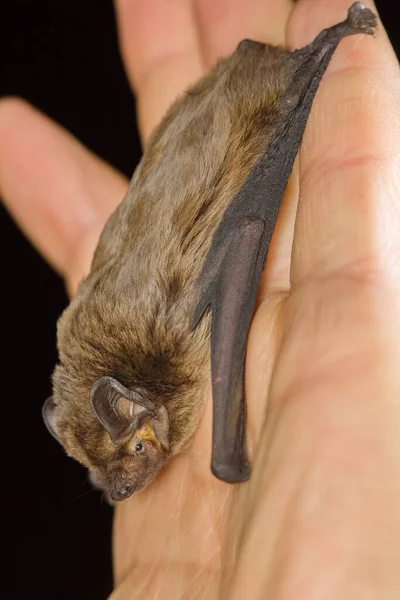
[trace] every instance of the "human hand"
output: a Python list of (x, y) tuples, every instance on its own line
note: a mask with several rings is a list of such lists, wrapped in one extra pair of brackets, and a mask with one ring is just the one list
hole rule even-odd
[[(399, 176), (396, 148), (400, 124), (398, 109), (399, 77), (397, 64), (381, 26), (375, 41), (360, 35), (341, 42), (317, 94), (300, 153), (301, 190), (294, 241), (293, 235), (298, 195), (296, 174), (289, 185), (270, 254), (249, 339), (246, 378), (248, 405), (248, 436), (254, 471), (250, 483), (232, 487), (218, 481), (210, 474), (211, 423), (210, 398), (193, 444), (148, 489), (117, 506), (114, 543), (116, 585), (113, 600), (141, 597), (188, 598), (342, 598), (398, 598), (400, 587), (398, 572), (400, 523), (396, 513), (400, 498), (397, 400), (400, 386), (396, 379), (400, 355), (399, 288), (398, 284)], [(19, 102), (9, 100), (0, 105), (0, 188), (9, 208), (36, 245), (65, 277), (71, 292), (88, 269), (91, 255), (104, 221), (126, 190), (125, 180), (45, 118)], [(291, 3), (257, 0), (230, 3), (226, 0), (169, 3), (120, 0), (116, 3), (125, 65), (138, 94), (139, 120), (144, 141), (176, 95), (213, 63), (221, 53), (229, 53), (244, 36), (276, 43), (283, 39)], [(287, 42), (296, 48), (305, 45), (324, 27), (344, 18), (350, 2), (337, 0), (324, 6), (315, 0), (299, 0), (287, 26)]]

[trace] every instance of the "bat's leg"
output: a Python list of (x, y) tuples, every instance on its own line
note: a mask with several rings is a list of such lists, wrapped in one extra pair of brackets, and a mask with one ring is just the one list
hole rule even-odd
[(348, 9), (348, 15), (346, 20), (324, 30), (307, 46), (296, 52), (303, 53), (308, 53), (317, 49), (323, 50), (332, 45), (336, 46), (340, 40), (344, 37), (361, 33), (370, 35), (374, 35), (377, 25), (377, 17), (371, 10), (367, 8), (360, 2), (356, 2)]
[(349, 9), (346, 20), (324, 30), (307, 46), (292, 53), (298, 65), (290, 85), (287, 90), (283, 102), (297, 107), (301, 104), (311, 106), (311, 101), (319, 84), (320, 80), (328, 65), (333, 54), (341, 39), (350, 35), (361, 34), (374, 35), (377, 25), (377, 19), (375, 14), (361, 3), (356, 1)]
[[(374, 34), (377, 24), (377, 17), (371, 10), (367, 8), (360, 2), (356, 2), (349, 8), (347, 19), (343, 22), (326, 30), (319, 35), (323, 36), (324, 32), (327, 37), (337, 38), (341, 39), (345, 36), (361, 33), (372, 35)], [(314, 40), (317, 41), (319, 36)]]
[[(308, 53), (316, 49), (323, 49), (330, 45), (335, 45), (344, 37), (360, 33), (374, 35), (377, 25), (377, 19), (374, 13), (360, 2), (353, 3), (348, 11), (348, 15), (346, 20), (323, 30), (308, 46), (297, 51), (299, 53)], [(237, 46), (238, 51), (251, 49), (255, 47), (264, 47), (264, 43), (248, 39), (244, 39)]]
[(212, 307), (211, 359), (212, 367), (213, 423), (212, 471), (219, 479), (232, 483), (248, 480), (250, 472), (245, 451), (245, 420), (244, 371), (247, 337), (252, 317), (264, 260), (260, 247), (265, 228), (262, 220), (245, 216), (235, 227), (228, 239), (227, 245), (219, 250), (224, 254), (216, 277), (210, 284), (205, 295)]

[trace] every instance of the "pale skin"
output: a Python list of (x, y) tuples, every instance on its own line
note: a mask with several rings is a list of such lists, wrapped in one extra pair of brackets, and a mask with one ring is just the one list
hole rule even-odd
[[(248, 403), (248, 444), (254, 470), (250, 483), (234, 487), (218, 481), (210, 473), (211, 399), (205, 398), (205, 412), (192, 446), (175, 460), (149, 488), (116, 506), (114, 535), (115, 600), (143, 598), (183, 599), (364, 600), (394, 600), (400, 597), (400, 203), (400, 76), (396, 58), (381, 24), (375, 39), (362, 35), (342, 40), (317, 93), (295, 171), (287, 191), (262, 284), (249, 340), (246, 372)], [(289, 0), (116, 0), (116, 6), (123, 59), (138, 100), (139, 122), (144, 143), (173, 99), (243, 37), (302, 47), (323, 28), (345, 18), (350, 0), (299, 0), (294, 7)], [(8, 209), (37, 248), (64, 277), (71, 294), (88, 269), (93, 250), (105, 220), (124, 194), (127, 181), (46, 117), (19, 100), (9, 99), (0, 102), (0, 191)]]

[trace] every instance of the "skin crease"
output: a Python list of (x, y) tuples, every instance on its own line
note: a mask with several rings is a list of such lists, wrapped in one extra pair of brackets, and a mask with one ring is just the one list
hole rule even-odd
[[(399, 278), (400, 175), (397, 145), (400, 125), (398, 65), (381, 24), (375, 40), (360, 36), (342, 41), (317, 92), (300, 153), (299, 167), (301, 190), (295, 223), (298, 185), (294, 177), (289, 185), (260, 292), (248, 346), (247, 379), (249, 450), (254, 464), (251, 482), (234, 488), (215, 480), (209, 470), (211, 403), (207, 402), (205, 414), (192, 446), (149, 489), (117, 506), (114, 535), (115, 587), (112, 600), (143, 598), (271, 598), (275, 600), (398, 599), (400, 592), (400, 476), (399, 417), (400, 301)], [(279, 37), (295, 48), (305, 45), (324, 27), (343, 18), (350, 3), (339, 0), (298, 0), (289, 18), (290, 3), (262, 0), (175, 2), (121, 0), (116, 4), (124, 59), (139, 98), (140, 119), (144, 140), (174, 97), (217, 58), (244, 37), (276, 42)], [(40, 250), (66, 278), (70, 291), (87, 271), (92, 251), (105, 220), (126, 189), (124, 180), (46, 118), (18, 100), (3, 100), (0, 104), (0, 190), (8, 208)], [(68, 218), (58, 209), (68, 205)], [(268, 398), (268, 418), (264, 420)]]

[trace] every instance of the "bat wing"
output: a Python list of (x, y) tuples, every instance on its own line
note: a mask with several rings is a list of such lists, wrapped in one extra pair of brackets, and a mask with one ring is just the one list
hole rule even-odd
[(198, 322), (207, 306), (211, 304), (212, 314), (211, 354), (213, 403), (213, 451), (212, 470), (216, 476), (226, 481), (233, 482), (246, 480), (250, 476), (244, 448), (245, 422), (244, 379), (243, 374), (248, 330), (251, 322), (254, 304), (263, 267), (264, 256), (262, 250), (262, 242), (266, 223), (261, 219), (244, 217), (211, 253), (211, 262), (214, 254), (222, 258), (219, 267), (206, 282), (202, 298), (194, 317), (194, 323)]
[(357, 33), (373, 34), (376, 26), (376, 16), (360, 3), (355, 3), (349, 10), (347, 20), (325, 30), (308, 46), (291, 54), (296, 63), (293, 76), (282, 98), (282, 105), (287, 108), (284, 118), (271, 138), (264, 154), (256, 163), (244, 184), (225, 212), (214, 237), (198, 283), (199, 299), (192, 323), (194, 328), (209, 305), (212, 312), (211, 359), (213, 403), (213, 430), (212, 471), (219, 478), (232, 483), (246, 480), (250, 473), (245, 450), (245, 423), (244, 368), (247, 338), (262, 272), (285, 189), (318, 85), (339, 42), (343, 37)]

